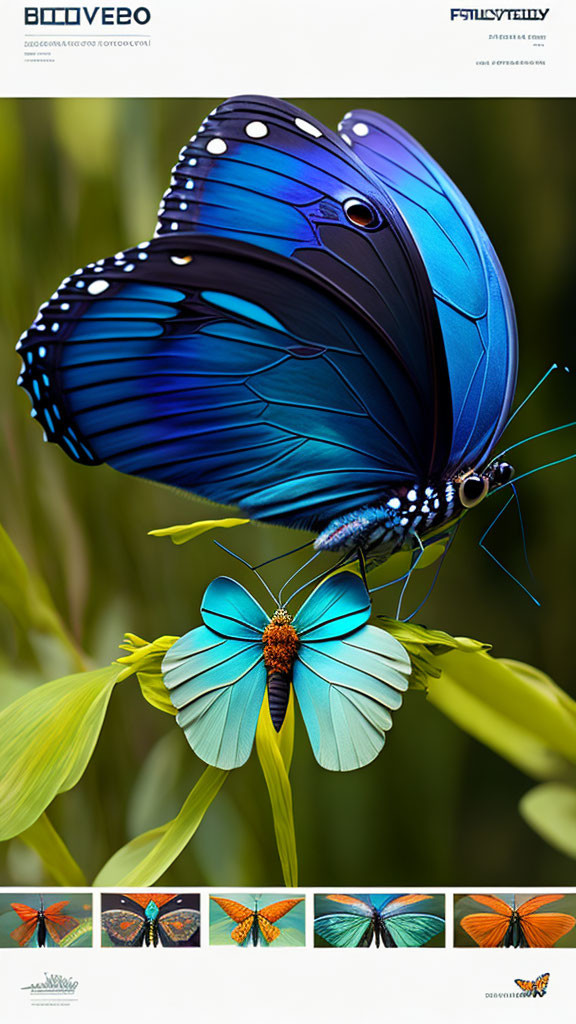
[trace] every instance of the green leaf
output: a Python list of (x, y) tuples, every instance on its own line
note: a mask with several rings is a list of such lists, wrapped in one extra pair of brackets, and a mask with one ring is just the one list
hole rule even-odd
[(561, 852), (576, 859), (576, 787), (560, 783), (545, 783), (534, 788), (524, 795), (519, 804), (520, 813), (526, 822), (546, 841)]
[(164, 825), (142, 834), (117, 851), (102, 868), (94, 882), (94, 886), (148, 886), (154, 884), (180, 854), (195, 833), (208, 809), (227, 777), (228, 772), (208, 766), (190, 793), (176, 818)]
[(438, 679), (427, 679), (428, 699), (459, 726), (528, 773), (538, 778), (549, 778), (566, 774), (570, 769), (566, 762), (576, 762), (576, 715), (572, 707), (575, 703), (546, 677), (527, 666), (516, 666), (493, 658), (484, 652), (468, 653), (454, 651), (439, 659), (443, 671)]
[(442, 631), (430, 629), (426, 627), (408, 622), (404, 622), (382, 616), (377, 616), (383, 628), (405, 646), (414, 645), (422, 645), (428, 647), (432, 653), (439, 654), (444, 653), (450, 650), (458, 650), (470, 653), (489, 650), (491, 645), (465, 637), (454, 637)]
[[(369, 582), (371, 588), (394, 582), (409, 572), (414, 563), (414, 551), (400, 551), (393, 555), (383, 563), (377, 566), (369, 572)], [(447, 538), (442, 539), (430, 544), (426, 547), (422, 556), (414, 567), (417, 571), (427, 568), (433, 564), (443, 555), (446, 548)]]
[(29, 570), (4, 528), (0, 524), (0, 602), (9, 610), (23, 630), (28, 631), (32, 630), (57, 637), (70, 653), (74, 664), (84, 669), (84, 657), (68, 634), (50, 596), (48, 589), (42, 579)]
[(250, 519), (230, 518), (225, 518), (218, 520), (214, 520), (200, 521), (186, 525), (181, 525), (149, 531), (149, 536), (162, 537), (169, 536), (174, 544), (180, 545), (202, 534), (215, 528), (230, 528), (249, 523)]
[(118, 659), (119, 663), (127, 666), (122, 672), (120, 678), (124, 679), (135, 671), (143, 695), (150, 704), (160, 710), (175, 716), (177, 711), (170, 698), (169, 692), (164, 683), (161, 668), (163, 659), (167, 651), (179, 638), (175, 636), (163, 636), (149, 643), (133, 634), (127, 633), (121, 648), (131, 653)]
[(87, 882), (86, 877), (70, 853), (66, 845), (53, 826), (46, 814), (42, 814), (33, 825), (22, 833), (18, 838), (36, 852), (41, 859), (46, 869), (60, 886), (85, 886)]
[[(76, 945), (82, 937), (92, 934), (92, 920), (90, 916), (84, 920), (80, 922), (76, 928), (66, 934), (60, 941), (58, 946), (65, 947)], [(84, 944), (92, 946), (91, 942)]]
[(294, 722), (294, 699), (292, 691), (285, 720), (279, 735), (275, 729), (271, 719), (267, 699), (263, 702), (256, 733), (257, 751), (268, 789), (272, 808), (276, 840), (285, 885), (290, 888), (298, 885), (298, 865), (293, 810), (292, 792), (288, 774), (292, 753)]
[(39, 686), (7, 707), (0, 715), (0, 840), (11, 838), (25, 831), (36, 821), (57, 795), (72, 788), (81, 777), (91, 757), (99, 735), (112, 691), (121, 674), (121, 665), (115, 664), (106, 668), (73, 675)]

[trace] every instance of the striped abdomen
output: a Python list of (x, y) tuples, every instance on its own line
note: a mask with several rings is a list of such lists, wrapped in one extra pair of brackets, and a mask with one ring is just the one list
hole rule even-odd
[(268, 671), (268, 699), (271, 718), (275, 729), (279, 731), (284, 721), (288, 705), (290, 691), (291, 679), (288, 674), (275, 670)]

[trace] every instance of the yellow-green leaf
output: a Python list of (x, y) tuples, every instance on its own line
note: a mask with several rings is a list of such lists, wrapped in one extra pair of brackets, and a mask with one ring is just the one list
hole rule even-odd
[[(92, 934), (92, 917), (87, 917), (86, 919), (80, 922), (76, 928), (69, 932), (60, 940), (59, 945), (63, 947), (69, 947), (77, 944), (81, 938)], [(92, 945), (91, 941), (84, 944), (86, 945)]]
[(71, 789), (81, 777), (91, 757), (99, 735), (111, 694), (121, 672), (121, 665), (115, 664), (109, 667), (66, 677), (37, 687), (0, 712), (0, 840), (8, 839), (25, 831), (38, 819), (57, 794)]
[(526, 821), (542, 838), (564, 854), (576, 858), (576, 786), (559, 783), (545, 783), (534, 788), (524, 795), (520, 802), (520, 812)]
[(143, 695), (148, 702), (156, 708), (169, 714), (176, 715), (177, 711), (170, 698), (169, 692), (165, 686), (161, 670), (162, 661), (167, 651), (179, 638), (175, 636), (163, 636), (150, 643), (132, 634), (126, 634), (121, 648), (131, 653), (118, 659), (119, 663), (126, 666), (119, 677), (123, 679), (135, 672)]
[[(272, 808), (276, 840), (284, 878), (284, 884), (290, 888), (298, 885), (298, 868), (292, 794), (288, 773), (292, 752), (294, 721), (294, 702), (292, 693), (285, 721), (279, 735), (272, 724), (267, 699), (263, 703), (259, 718), (256, 735), (257, 751), (268, 789)], [(286, 728), (286, 736), (281, 736)]]
[(439, 659), (443, 671), (438, 679), (427, 679), (428, 699), (459, 726), (536, 778), (548, 778), (564, 774), (569, 770), (568, 762), (576, 763), (576, 716), (567, 704), (571, 700), (556, 685), (535, 670), (526, 671), (527, 666), (522, 666), (523, 672), (507, 663), (493, 658), (484, 652), (469, 653), (453, 651)]
[(149, 536), (162, 537), (170, 537), (174, 544), (180, 545), (202, 534), (215, 528), (230, 528), (249, 523), (250, 519), (230, 518), (224, 518), (219, 520), (198, 521), (194, 523), (149, 531)]
[(84, 886), (88, 883), (84, 874), (46, 814), (42, 814), (33, 825), (21, 834), (18, 838), (36, 852), (42, 861), (46, 869), (60, 886)]
[(102, 868), (93, 883), (97, 886), (148, 886), (155, 883), (179, 855), (195, 833), (209, 807), (226, 779), (228, 772), (208, 766), (190, 793), (176, 818), (162, 826), (145, 832), (118, 850)]

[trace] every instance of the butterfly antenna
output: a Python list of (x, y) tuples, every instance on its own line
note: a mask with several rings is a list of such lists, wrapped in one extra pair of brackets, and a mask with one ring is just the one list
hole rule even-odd
[(284, 583), (279, 591), (278, 600), (280, 605), (282, 606), (282, 595), (287, 586), (308, 566), (322, 553), (318, 551), (297, 569)]
[(545, 430), (519, 441), (500, 452), (490, 460), (489, 466), (491, 465), (499, 460), (513, 450), (531, 441), (547, 435), (562, 431), (569, 428), (576, 426), (576, 420), (557, 427)]
[(535, 583), (535, 577), (530, 562), (528, 554), (524, 522), (519, 497), (515, 487), (512, 483), (512, 490), (515, 498), (519, 519), (525, 563), (527, 567), (531, 578)]
[(222, 543), (213, 539), (213, 543), (224, 551), (247, 567), (253, 572), (264, 587), (276, 605), (279, 606), (279, 601), (263, 578), (254, 566), (237, 554), (223, 545)]
[[(521, 480), (545, 469), (551, 468), (559, 464), (570, 461), (576, 458), (576, 453), (573, 454), (535, 468), (520, 475), (514, 478), (514, 484), (517, 484)], [(511, 480), (509, 484), (503, 484), (501, 487), (510, 486)]]
[(251, 568), (260, 569), (278, 560), (280, 560), (293, 554), (305, 549), (314, 543), (313, 539), (280, 555), (271, 558), (258, 564)]
[(460, 522), (458, 522), (451, 533), (445, 548), (440, 558), (431, 584), (424, 598), (419, 604), (403, 621), (407, 622), (411, 621), (414, 617), (421, 609), (425, 604), (429, 598), (436, 584), (445, 559), (459, 529)]
[[(535, 394), (550, 375), (555, 371), (561, 368), (557, 363), (553, 363), (551, 366), (511, 415), (506, 424), (506, 429), (527, 403)], [(562, 367), (566, 372), (570, 372), (569, 367)]]
[(510, 572), (485, 544), (485, 540), (508, 507), (515, 499), (514, 493), (503, 506), (486, 530), (479, 541), (479, 545), (505, 573), (509, 577), (517, 584), (538, 607), (540, 607), (540, 603), (534, 595), (521, 582), (512, 572)]
[(350, 561), (350, 557), (347, 552), (336, 564), (329, 569), (325, 570), (303, 584), (283, 603), (282, 607), (286, 608), (288, 605), (297, 595), (308, 587), (332, 574), (345, 565)]

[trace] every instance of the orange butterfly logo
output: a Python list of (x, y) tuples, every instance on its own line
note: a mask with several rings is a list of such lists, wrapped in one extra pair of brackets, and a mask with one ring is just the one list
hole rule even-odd
[(538, 996), (543, 997), (546, 993), (550, 975), (550, 973), (546, 973), (541, 975), (533, 981), (519, 979), (515, 979), (515, 983), (519, 986), (526, 995), (536, 997)]
[(232, 920), (237, 923), (237, 927), (232, 930), (231, 938), (240, 945), (268, 945), (275, 941), (280, 935), (280, 929), (274, 923), (303, 901), (304, 897), (288, 899), (273, 903), (259, 909), (256, 901), (253, 910), (234, 900), (217, 897), (211, 897)]
[(551, 947), (576, 925), (576, 917), (562, 913), (536, 913), (546, 904), (561, 900), (565, 896), (556, 894), (547, 894), (528, 899), (516, 907), (515, 899), (512, 906), (501, 898), (491, 895), (471, 895), (470, 898), (490, 908), (491, 913), (475, 913), (463, 917), (460, 923), (464, 931), (481, 947)]

